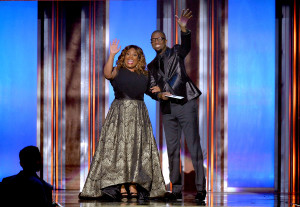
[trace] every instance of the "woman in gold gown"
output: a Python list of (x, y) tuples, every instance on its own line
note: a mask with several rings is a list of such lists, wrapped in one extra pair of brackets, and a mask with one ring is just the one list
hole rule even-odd
[[(144, 200), (150, 197), (161, 197), (165, 195), (166, 191), (161, 169), (159, 156), (151, 124), (146, 106), (144, 102), (144, 93), (151, 95), (148, 86), (148, 74), (146, 68), (146, 63), (144, 54), (141, 48), (134, 45), (130, 45), (124, 48), (118, 58), (116, 67), (113, 67), (114, 56), (120, 51), (119, 41), (115, 40), (110, 44), (110, 54), (107, 62), (104, 68), (104, 77), (109, 80), (114, 88), (115, 98), (110, 108), (105, 121), (102, 127), (100, 137), (84, 187), (80, 194), (80, 198), (98, 198), (105, 197), (115, 201), (120, 200), (122, 196), (120, 192), (122, 185), (128, 185), (132, 195), (136, 195), (138, 200)], [(160, 89), (152, 88), (152, 93)]]

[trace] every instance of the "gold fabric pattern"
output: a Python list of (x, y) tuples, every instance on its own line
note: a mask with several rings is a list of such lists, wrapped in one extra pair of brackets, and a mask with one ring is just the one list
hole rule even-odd
[(80, 195), (82, 197), (98, 197), (102, 196), (101, 189), (110, 186), (125, 183), (136, 183), (140, 185), (150, 192), (150, 197), (157, 197), (164, 196), (166, 191), (161, 169), (158, 151), (153, 134), (152, 128), (147, 109), (144, 102), (140, 100), (121, 100), (115, 99), (111, 106), (101, 131), (99, 142), (83, 189)]

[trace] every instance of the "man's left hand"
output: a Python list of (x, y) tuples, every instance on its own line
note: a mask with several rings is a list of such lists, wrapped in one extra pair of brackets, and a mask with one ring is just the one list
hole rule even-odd
[(188, 9), (184, 10), (186, 9), (183, 9), (182, 12), (180, 19), (176, 14), (175, 16), (177, 19), (177, 21), (182, 31), (182, 32), (186, 32), (186, 27), (187, 23), (192, 16), (192, 11), (191, 11)]

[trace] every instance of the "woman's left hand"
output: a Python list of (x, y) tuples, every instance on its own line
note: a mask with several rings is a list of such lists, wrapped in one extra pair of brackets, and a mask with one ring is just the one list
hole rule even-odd
[(161, 89), (157, 86), (153, 86), (155, 87), (151, 87), (150, 89), (152, 93), (162, 92), (161, 91)]

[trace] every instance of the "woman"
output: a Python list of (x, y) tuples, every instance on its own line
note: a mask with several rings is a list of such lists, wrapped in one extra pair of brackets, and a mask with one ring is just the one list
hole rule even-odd
[[(115, 92), (115, 99), (112, 103), (101, 131), (100, 139), (92, 162), (90, 170), (83, 189), (80, 195), (81, 198), (97, 198), (104, 195), (112, 200), (120, 200), (121, 196), (120, 189), (122, 185), (128, 185), (131, 194), (136, 195), (139, 200), (148, 199), (148, 196), (153, 197), (160, 197), (165, 195), (165, 185), (160, 166), (159, 156), (150, 121), (147, 109), (143, 100), (143, 97), (148, 88), (148, 80), (145, 58), (142, 49), (134, 45), (127, 46), (122, 51), (117, 61), (117, 66), (113, 68), (113, 64), (114, 56), (120, 51), (121, 47), (118, 47), (119, 41), (115, 40), (110, 44), (110, 54), (107, 62), (104, 68), (104, 75), (106, 79), (110, 80)], [(160, 90), (153, 88), (153, 92)]]

